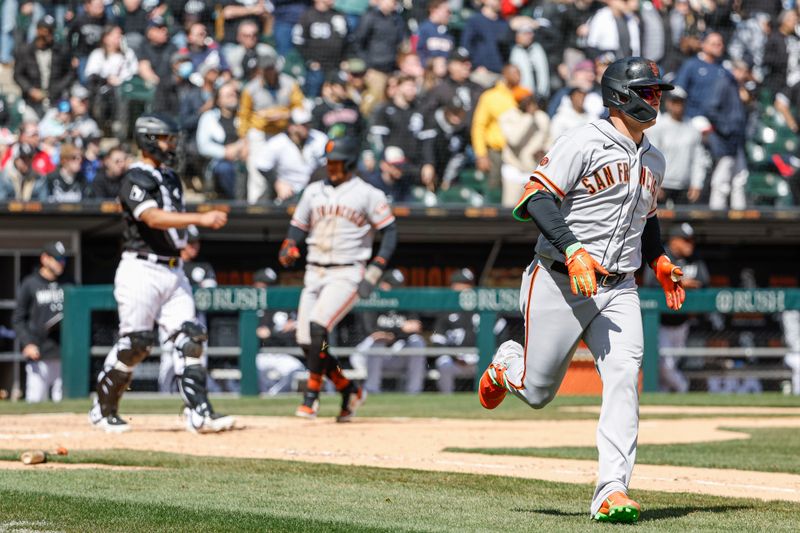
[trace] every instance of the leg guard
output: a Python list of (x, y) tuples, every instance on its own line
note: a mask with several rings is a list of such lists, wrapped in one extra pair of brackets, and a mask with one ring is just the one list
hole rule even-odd
[(155, 337), (152, 331), (138, 331), (127, 334), (119, 339), (117, 345), (117, 360), (131, 369), (144, 360), (149, 354), (155, 340)]
[(200, 365), (190, 365), (185, 368), (183, 374), (179, 377), (178, 382), (179, 390), (186, 406), (192, 410), (202, 414), (212, 413), (213, 411), (208, 399), (206, 383), (207, 379), (207, 372), (205, 368)]
[(178, 380), (179, 390), (185, 402), (184, 415), (186, 419), (186, 426), (189, 431), (195, 433), (201, 433), (218, 432), (230, 429), (234, 426), (235, 421), (233, 417), (219, 414), (214, 412), (207, 395), (206, 383), (207, 377), (206, 369), (200, 365), (193, 364), (185, 368), (183, 373)]
[(112, 367), (113, 368), (106, 368), (99, 374), (97, 388), (98, 399), (101, 415), (104, 417), (117, 413), (119, 402), (124, 392), (130, 384), (133, 376), (132, 373), (122, 371)]
[(179, 330), (173, 334), (170, 338), (174, 343), (176, 349), (182, 354), (184, 358), (200, 358), (203, 354), (208, 337), (206, 329), (203, 325), (190, 321), (186, 321), (181, 326)]

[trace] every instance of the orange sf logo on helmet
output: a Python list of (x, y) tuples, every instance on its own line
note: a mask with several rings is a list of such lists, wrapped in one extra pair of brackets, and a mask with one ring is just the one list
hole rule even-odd
[(326, 145), (325, 148), (325, 153), (330, 153), (333, 149), (335, 144), (333, 140), (329, 140)]

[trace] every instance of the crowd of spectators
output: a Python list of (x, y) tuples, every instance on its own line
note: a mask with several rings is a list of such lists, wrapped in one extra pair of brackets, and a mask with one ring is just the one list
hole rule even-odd
[[(664, 114), (650, 135), (669, 156), (662, 201), (669, 203), (701, 203), (716, 209), (747, 208), (753, 156), (748, 149), (766, 112), (792, 136), (799, 131), (800, 48), (797, 5), (791, 0), (432, 0), (411, 2), (394, 0), (3, 0), (0, 15), (0, 61), (19, 89), (21, 100), (3, 94), (0, 124), (0, 200), (67, 202), (114, 197), (116, 180), (132, 152), (130, 124), (143, 109), (174, 115), (182, 130), (181, 173), (196, 192), (207, 197), (264, 204), (292, 201), (309, 181), (323, 176), (325, 139), (354, 134), (363, 141), (358, 173), (398, 202), (442, 203), (449, 191), (478, 190), (477, 201), (512, 204), (536, 164), (559, 134), (605, 115), (599, 84), (606, 66), (619, 57), (639, 54), (656, 61), (678, 89), (665, 97)], [(797, 179), (794, 152), (776, 154), (775, 171), (791, 184)]]

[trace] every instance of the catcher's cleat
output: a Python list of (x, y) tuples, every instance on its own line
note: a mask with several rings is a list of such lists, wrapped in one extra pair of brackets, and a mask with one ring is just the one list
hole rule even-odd
[(183, 415), (187, 431), (197, 434), (212, 433), (220, 432), (232, 429), (235, 424), (235, 418), (229, 415), (224, 415), (208, 411), (203, 414), (184, 406)]
[(593, 520), (601, 522), (620, 523), (634, 523), (638, 521), (641, 512), (641, 508), (639, 504), (630, 498), (624, 493), (620, 491), (613, 493), (606, 498), (597, 513), (593, 516)]
[(99, 405), (95, 405), (90, 411), (88, 416), (90, 424), (94, 427), (102, 429), (107, 433), (123, 433), (130, 430), (130, 425), (116, 414), (118, 413), (112, 413), (107, 416), (103, 417), (100, 411)]
[(336, 422), (343, 423), (351, 421), (355, 415), (357, 410), (364, 402), (367, 396), (367, 391), (362, 387), (351, 386), (342, 393), (342, 407), (340, 413), (336, 418)]
[(501, 363), (491, 363), (482, 376), (479, 385), (479, 399), (482, 406), (487, 409), (494, 409), (501, 404), (506, 395), (505, 378), (504, 374), (508, 366)]

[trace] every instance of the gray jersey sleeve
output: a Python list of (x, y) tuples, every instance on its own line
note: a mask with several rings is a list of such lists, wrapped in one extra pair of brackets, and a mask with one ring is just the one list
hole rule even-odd
[(394, 222), (395, 218), (390, 207), (385, 193), (376, 188), (371, 187), (368, 203), (368, 218), (371, 224), (375, 229), (380, 230)]
[(309, 232), (311, 224), (311, 199), (317, 189), (314, 187), (307, 187), (295, 208), (290, 224), (305, 232)]
[(585, 165), (583, 154), (587, 147), (578, 147), (568, 136), (561, 136), (555, 142), (551, 149), (540, 162), (533, 175), (540, 182), (560, 200), (563, 200), (566, 195), (586, 173)]

